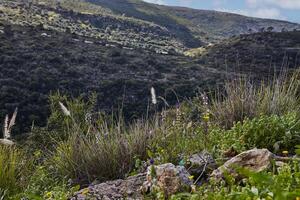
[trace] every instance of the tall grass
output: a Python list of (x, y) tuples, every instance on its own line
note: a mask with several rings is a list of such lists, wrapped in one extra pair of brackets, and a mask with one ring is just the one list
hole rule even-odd
[[(68, 101), (64, 109), (69, 109), (70, 115), (65, 115), (63, 120), (61, 115), (56, 120), (69, 121), (62, 126), (69, 126), (63, 131), (67, 133), (67, 139), (56, 141), (56, 148), (50, 162), (54, 165), (60, 175), (67, 176), (80, 183), (87, 183), (95, 180), (104, 181), (118, 178), (122, 178), (133, 169), (136, 157), (145, 161), (147, 155), (146, 150), (151, 138), (151, 126), (149, 121), (140, 121), (127, 126), (121, 116), (116, 119), (115, 117), (108, 118), (98, 113), (88, 113), (91, 111), (80, 109), (83, 107), (74, 105), (84, 103), (80, 101)], [(72, 116), (78, 116), (78, 112), (85, 116), (89, 116), (90, 119), (74, 117)], [(55, 123), (55, 117), (51, 116), (52, 123)]]
[(284, 73), (270, 82), (265, 82), (255, 83), (246, 78), (242, 78), (238, 80), (230, 81), (225, 84), (224, 92), (219, 92), (216, 98), (212, 98), (211, 106), (210, 108), (215, 122), (227, 128), (232, 127), (235, 122), (242, 121), (246, 118), (251, 118), (258, 117), (261, 115), (273, 115), (271, 114), (280, 115), (285, 114), (291, 111), (299, 111), (300, 107), (299, 90), (299, 73), (295, 72), (292, 77), (285, 73)]
[(3, 192), (4, 190), (6, 194), (14, 194), (22, 189), (26, 185), (28, 178), (28, 174), (30, 170), (31, 165), (30, 161), (26, 159), (26, 157), (22, 151), (18, 149), (14, 146), (10, 146), (0, 145), (0, 188)]

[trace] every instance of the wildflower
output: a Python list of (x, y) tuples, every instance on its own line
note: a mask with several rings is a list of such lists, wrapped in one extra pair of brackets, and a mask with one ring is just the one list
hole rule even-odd
[(151, 88), (151, 94), (152, 102), (155, 106), (157, 103), (157, 101), (155, 89), (152, 87)]
[(192, 175), (188, 177), (190, 178), (189, 179), (192, 181), (194, 178), (194, 176)]
[(202, 116), (204, 117), (202, 117), (205, 122), (208, 122), (210, 118), (210, 116), (209, 112), (206, 113)]
[(154, 159), (152, 157), (150, 160), (150, 164), (153, 165), (154, 165)]
[(65, 107), (63, 103), (59, 102), (59, 104), (63, 112), (66, 116), (70, 116), (71, 114), (69, 110)]
[(52, 196), (52, 192), (48, 192), (45, 194), (45, 198), (50, 199)]
[(286, 156), (290, 153), (289, 152), (285, 150), (286, 151), (282, 151), (282, 154)]

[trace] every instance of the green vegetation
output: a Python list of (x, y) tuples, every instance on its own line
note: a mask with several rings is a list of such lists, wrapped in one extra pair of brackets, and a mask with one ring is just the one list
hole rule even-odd
[[(277, 30), (299, 28), (297, 24), (272, 20), (254, 19), (231, 14), (155, 5), (136, 0), (113, 1), (109, 0), (37, 0), (30, 2), (25, 1), (3, 0), (0, 5), (0, 120), (6, 127), (5, 116), (19, 107), (16, 125), (12, 127), (12, 138), (0, 139), (0, 200), (59, 200), (69, 200), (76, 192), (90, 184), (125, 178), (144, 172), (148, 165), (170, 163), (187, 167), (191, 155), (204, 151), (212, 155), (220, 167), (228, 157), (228, 152), (240, 153), (253, 148), (267, 148), (275, 154), (286, 156), (286, 163), (274, 163), (272, 168), (258, 174), (237, 168), (243, 176), (242, 180), (226, 175), (224, 180), (203, 181), (206, 177), (188, 177), (195, 183), (190, 190), (167, 197), (162, 190), (150, 195), (159, 199), (170, 198), (175, 200), (186, 199), (274, 199), (279, 200), (300, 199), (300, 165), (296, 154), (300, 155), (300, 121), (299, 72), (294, 70), (299, 64), (300, 31), (275, 33), (270, 26), (267, 32), (231, 37), (236, 34), (247, 33), (249, 27), (262, 28), (267, 24)], [(151, 87), (155, 88), (158, 96), (151, 105), (149, 93)], [(220, 43), (197, 48), (203, 44), (216, 41)], [(286, 73), (281, 72), (286, 66)], [(89, 193), (89, 188), (82, 193)], [(199, 87), (202, 93), (197, 93)]]
[[(161, 113), (156, 113), (152, 119), (140, 120), (129, 125), (124, 122), (121, 113), (110, 116), (94, 111), (95, 99), (93, 94), (88, 102), (81, 98), (77, 99), (70, 99), (57, 93), (50, 96), (51, 114), (48, 121), (48, 126), (44, 128), (33, 127), (30, 135), (21, 145), (7, 147), (0, 145), (0, 156), (0, 185), (3, 197), (10, 199), (26, 198), (33, 199), (68, 199), (79, 187), (97, 180), (101, 182), (120, 178), (124, 178), (141, 170), (141, 162), (152, 160), (156, 165), (169, 162), (179, 164), (187, 159), (192, 154), (205, 150), (211, 153), (218, 160), (222, 161), (225, 151), (233, 147), (238, 153), (255, 147), (260, 148), (267, 148), (273, 152), (280, 154), (284, 151), (288, 151), (291, 155), (298, 151), (296, 147), (300, 142), (299, 96), (297, 92), (299, 88), (298, 73), (291, 77), (286, 75), (282, 78), (275, 79), (271, 85), (263, 84), (257, 85), (249, 84), (231, 84), (231, 91), (241, 91), (234, 94), (242, 96), (251, 88), (256, 97), (246, 105), (262, 105), (252, 112), (245, 112), (237, 118), (232, 118), (233, 113), (241, 108), (240, 99), (236, 95), (234, 99), (230, 94), (224, 94), (222, 99), (210, 99), (204, 94), (189, 101), (184, 102), (176, 108), (165, 110)], [(229, 176), (224, 180), (217, 182), (211, 181), (195, 188), (191, 193), (184, 193), (173, 195), (170, 199), (253, 199), (257, 198), (274, 199), (294, 199), (300, 195), (299, 186), (299, 161), (292, 161), (279, 168), (274, 165), (273, 170), (261, 172), (257, 174), (240, 169), (245, 178), (241, 182)], [(227, 119), (229, 123), (225, 123), (216, 118), (216, 105), (228, 105), (232, 106), (225, 109), (219, 109), (217, 113)], [(273, 106), (271, 112), (260, 102), (267, 102)], [(263, 96), (261, 91), (267, 91), (273, 98)]]

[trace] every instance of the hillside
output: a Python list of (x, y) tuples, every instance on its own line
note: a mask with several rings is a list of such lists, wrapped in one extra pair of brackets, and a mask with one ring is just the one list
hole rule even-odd
[[(290, 56), (288, 60), (290, 67), (294, 67), (299, 61), (297, 51), (299, 41), (298, 32), (290, 33), (261, 33), (231, 37), (233, 35), (247, 32), (250, 27), (254, 32), (263, 27), (272, 26), (277, 30), (298, 28), (299, 25), (287, 22), (252, 18), (226, 13), (156, 5), (138, 1), (116, 0), (112, 1), (100, 0), (88, 0), (58, 1), (42, 0), (26, 1), (3, 0), (0, 4), (0, 83), (0, 118), (19, 106), (18, 130), (28, 130), (33, 121), (36, 125), (45, 125), (45, 118), (49, 115), (48, 94), (58, 91), (75, 96), (81, 95), (85, 98), (94, 91), (98, 94), (98, 109), (105, 111), (111, 111), (112, 106), (116, 109), (124, 103), (126, 119), (134, 119), (140, 117), (147, 110), (149, 87), (155, 86), (159, 95), (165, 97), (170, 104), (177, 102), (176, 94), (181, 99), (195, 95), (197, 89), (220, 86), (225, 78), (241, 75), (250, 75), (260, 78), (270, 71), (270, 66), (280, 69), (287, 50)], [(200, 47), (208, 53), (199, 57), (186, 57), (183, 52), (198, 51), (189, 47)], [(218, 42), (213, 46), (205, 46), (209, 42)]]
[[(11, 25), (2, 25), (0, 36), (0, 79), (1, 83), (0, 94), (1, 116), (11, 111), (16, 107), (20, 107), (18, 120), (23, 122), (18, 124), (28, 128), (33, 120), (38, 125), (45, 124), (44, 120), (48, 114), (47, 101), (50, 91), (58, 91), (76, 96), (81, 95), (85, 97), (94, 92), (98, 92), (99, 106), (102, 110), (111, 110), (113, 105), (116, 109), (124, 100), (126, 114), (134, 118), (147, 109), (149, 88), (154, 85), (160, 94), (172, 103), (176, 99), (172, 90), (177, 91), (179, 96), (190, 96), (197, 90), (196, 86), (207, 85), (215, 85), (225, 72), (217, 72), (213, 69), (205, 68), (196, 64), (189, 58), (182, 56), (162, 55), (143, 51), (124, 49), (117, 47), (109, 47), (92, 38), (82, 37), (70, 34), (36, 28)], [(195, 86), (193, 90), (189, 88)]]
[(300, 64), (300, 31), (296, 31), (292, 32), (287, 32), (275, 33), (269, 32), (250, 34), (243, 35), (232, 37), (223, 41), (216, 45), (211, 45), (187, 51), (185, 54), (198, 60), (198, 62), (207, 67), (213, 67), (220, 70), (224, 70), (234, 72), (234, 71), (249, 74), (256, 76), (259, 74), (266, 77), (271, 75), (275, 72), (277, 72), (283, 69), (290, 69), (297, 68)]
[(70, 1), (64, 0), (59, 1), (41, 0), (29, 1), (25, 0), (19, 1), (3, 0), (0, 5), (0, 20), (9, 21), (10, 23), (24, 25), (40, 25), (47, 29), (62, 31), (96, 38), (105, 42), (112, 42), (125, 47), (134, 48), (141, 48), (165, 54), (168, 53), (181, 53), (188, 48), (195, 48), (210, 43), (220, 42), (221, 40), (232, 36), (246, 33), (259, 31), (264, 28), (273, 27), (275, 31), (300, 29), (298, 24), (276, 20), (258, 19), (239, 15), (220, 12), (157, 5), (144, 2), (140, 0), (74, 0)]
[(154, 85), (158, 93), (166, 98), (169, 103), (176, 103), (176, 97), (174, 90), (181, 97), (193, 96), (198, 88), (209, 88), (221, 85), (225, 78), (243, 74), (247, 76), (251, 75), (256, 78), (267, 77), (270, 72), (278, 71), (283, 67), (295, 68), (299, 62), (300, 32), (280, 33), (261, 33), (231, 38), (217, 45), (205, 48), (205, 53), (197, 57), (190, 57), (175, 55), (162, 55), (145, 51), (125, 49), (115, 46), (108, 46), (94, 39), (56, 31), (49, 31), (42, 28), (25, 27), (16, 25), (2, 24), (0, 28), (0, 71), (1, 83), (0, 94), (1, 116), (4, 117), (6, 113), (10, 112), (16, 107), (20, 107), (18, 120), (22, 123), (21, 129), (28, 128), (33, 120), (38, 125), (43, 125), (49, 112), (47, 104), (49, 94), (58, 90), (64, 93), (74, 96), (82, 95), (86, 97), (93, 92), (98, 92), (98, 108), (104, 111), (109, 111), (113, 106), (116, 110), (123, 102), (127, 118), (139, 117), (146, 110), (149, 99), (149, 88)]

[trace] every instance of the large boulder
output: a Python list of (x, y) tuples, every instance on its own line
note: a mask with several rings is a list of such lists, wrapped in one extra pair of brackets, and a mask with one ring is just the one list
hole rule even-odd
[(128, 199), (128, 200), (132, 199), (136, 200), (143, 199), (143, 196), (141, 192), (142, 186), (143, 184), (146, 180), (146, 173), (142, 173), (135, 176), (132, 176), (124, 180), (120, 179), (118, 180), (110, 181), (95, 185), (92, 185), (87, 188), (82, 189), (81, 191), (77, 192), (71, 200), (77, 200), (98, 199), (104, 200), (119, 199)]
[(254, 172), (259, 172), (263, 171), (267, 169), (271, 166), (271, 160), (275, 158), (273, 153), (266, 149), (251, 149), (253, 150), (246, 151), (234, 157), (229, 160), (223, 165), (217, 169), (212, 172), (211, 177), (218, 179), (223, 178), (224, 178), (224, 174), (230, 174), (236, 178), (240, 177), (236, 169), (239, 168), (244, 168)]
[(166, 163), (168, 164), (164, 164), (155, 166), (149, 166), (147, 170), (147, 180), (144, 184), (143, 187), (143, 191), (146, 192), (162, 191), (167, 196), (174, 194), (181, 191), (186, 191), (184, 190), (191, 188), (189, 187), (193, 184), (190, 179), (190, 175), (186, 169), (182, 166), (176, 166), (170, 163)]

